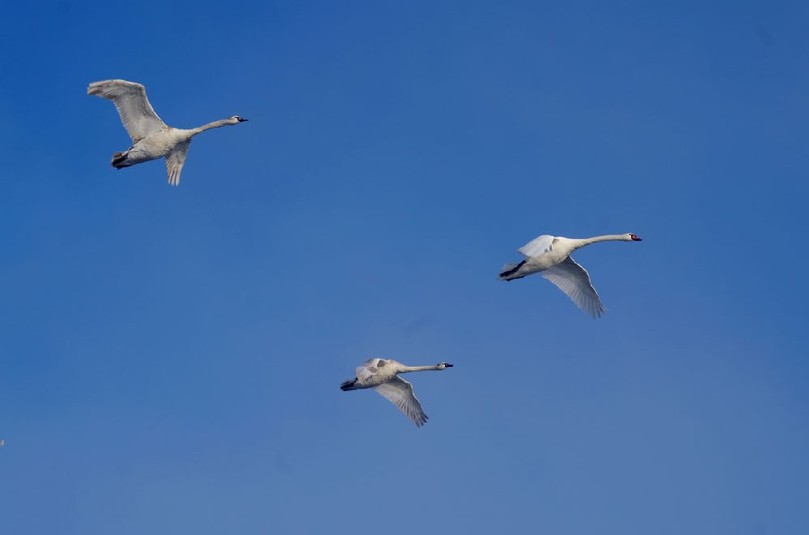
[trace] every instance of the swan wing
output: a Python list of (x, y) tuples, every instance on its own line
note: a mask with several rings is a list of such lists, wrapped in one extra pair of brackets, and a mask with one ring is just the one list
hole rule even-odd
[(387, 382), (379, 385), (374, 388), (377, 392), (391, 402), (414, 423), (419, 427), (425, 424), (428, 418), (424, 412), (419, 401), (414, 394), (412, 384), (407, 381), (397, 376)]
[(373, 358), (365, 362), (355, 369), (355, 373), (360, 383), (366, 383), (376, 375), (379, 367), (378, 364), (381, 359), (377, 358)]
[(168, 183), (171, 185), (178, 186), (180, 181), (180, 174), (185, 161), (190, 144), (190, 141), (177, 144), (172, 151), (165, 156), (168, 176)]
[(554, 236), (546, 235), (541, 235), (517, 250), (526, 257), (536, 257), (552, 250), (552, 247)]
[(595, 318), (600, 317), (604, 312), (604, 307), (598, 295), (591, 282), (588, 272), (569, 256), (566, 260), (541, 272), (542, 276), (554, 284), (563, 292), (581, 309)]
[(142, 84), (121, 80), (107, 80), (91, 83), (86, 92), (90, 95), (94, 95), (113, 101), (123, 124), (134, 144), (153, 133), (158, 131), (167, 125), (158, 117), (148, 100), (145, 89)]

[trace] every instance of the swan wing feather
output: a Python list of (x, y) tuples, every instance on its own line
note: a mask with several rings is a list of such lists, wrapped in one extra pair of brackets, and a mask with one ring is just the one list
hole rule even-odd
[(95, 95), (112, 101), (116, 108), (123, 124), (134, 144), (146, 137), (166, 127), (165, 123), (159, 118), (147, 98), (145, 87), (141, 84), (124, 80), (108, 80), (90, 83), (87, 91), (88, 95)]
[(168, 183), (175, 186), (179, 186), (181, 171), (190, 145), (190, 141), (178, 143), (174, 148), (174, 149), (165, 156), (168, 176)]
[(374, 388), (378, 393), (391, 402), (403, 413), (418, 427), (424, 425), (428, 418), (424, 412), (419, 401), (414, 394), (412, 384), (407, 381), (397, 376), (389, 381), (379, 385)]
[(571, 257), (567, 257), (565, 261), (541, 272), (542, 276), (558, 287), (563, 292), (581, 309), (595, 318), (600, 317), (604, 312), (604, 307), (596, 291), (593, 286), (588, 272)]
[(553, 249), (552, 244), (553, 244), (554, 236), (548, 235), (541, 235), (517, 250), (526, 257), (536, 257), (552, 250)]

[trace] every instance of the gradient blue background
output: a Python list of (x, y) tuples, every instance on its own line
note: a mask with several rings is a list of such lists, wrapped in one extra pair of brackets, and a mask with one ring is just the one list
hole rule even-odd
[[(0, 521), (0, 533), (37, 535), (321, 533), (803, 534), (809, 524), (809, 356), (805, 241), (809, 159), (809, 6), (804, 2), (681, 2), (668, 6), (639, 2), (198, 2), (4, 3), (0, 9), (0, 289)], [(251, 122), (207, 133), (193, 142), (179, 188), (168, 187), (162, 161), (115, 172), (108, 159), (130, 144), (111, 103), (85, 95), (87, 83), (109, 77), (143, 82), (160, 117), (173, 126), (189, 127), (238, 113)], [(578, 252), (609, 312), (592, 321), (540, 276), (504, 284), (495, 275), (523, 243), (543, 233), (576, 237), (634, 231), (644, 242), (600, 244)], [(342, 393), (337, 386), (371, 356), (387, 356), (410, 364), (455, 363), (453, 370), (411, 376), (431, 422), (419, 430), (374, 392)]]

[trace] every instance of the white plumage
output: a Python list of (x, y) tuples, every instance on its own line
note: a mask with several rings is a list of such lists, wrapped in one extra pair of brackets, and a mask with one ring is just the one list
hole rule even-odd
[(108, 80), (90, 83), (87, 91), (88, 95), (95, 95), (112, 101), (133, 144), (127, 151), (114, 153), (111, 164), (117, 169), (164, 157), (166, 161), (169, 185), (179, 185), (181, 172), (192, 138), (196, 135), (209, 129), (236, 124), (248, 120), (238, 116), (234, 116), (209, 123), (195, 129), (179, 129), (168, 126), (160, 119), (149, 102), (143, 85), (125, 80)]
[(442, 362), (433, 366), (406, 366), (397, 361), (391, 359), (373, 358), (356, 368), (356, 377), (341, 384), (342, 391), (361, 389), (374, 388), (378, 393), (391, 402), (412, 421), (419, 427), (425, 424), (428, 418), (424, 412), (419, 401), (415, 395), (411, 383), (399, 377), (398, 374), (420, 371), (439, 371), (454, 366), (450, 363)]
[(581, 309), (596, 318), (604, 314), (604, 307), (590, 279), (589, 273), (570, 256), (575, 250), (590, 244), (603, 241), (642, 241), (637, 235), (629, 233), (617, 235), (605, 235), (582, 239), (575, 239), (545, 235), (539, 236), (519, 249), (526, 259), (517, 264), (509, 264), (503, 267), (499, 279), (508, 281), (520, 278), (538, 272), (561, 290)]

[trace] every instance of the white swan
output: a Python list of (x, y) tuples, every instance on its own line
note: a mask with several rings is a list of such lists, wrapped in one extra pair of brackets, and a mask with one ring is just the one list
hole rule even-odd
[(594, 317), (599, 317), (604, 313), (604, 308), (591, 282), (588, 272), (570, 257), (571, 253), (580, 248), (597, 242), (608, 241), (642, 241), (637, 235), (629, 233), (616, 235), (605, 235), (582, 239), (575, 239), (545, 235), (540, 236), (518, 249), (527, 258), (516, 264), (509, 264), (503, 267), (499, 276), (501, 280), (511, 281), (538, 272), (561, 290), (580, 308)]
[(402, 373), (443, 370), (454, 366), (449, 363), (444, 362), (431, 366), (408, 366), (392, 359), (372, 358), (356, 368), (356, 377), (342, 383), (340, 387), (343, 391), (372, 388), (395, 405), (412, 421), (419, 427), (425, 424), (428, 418), (424, 412), (419, 401), (414, 394), (412, 384), (397, 376)]
[(90, 83), (87, 93), (111, 100), (116, 107), (124, 126), (132, 140), (133, 145), (127, 151), (114, 153), (111, 164), (117, 169), (164, 157), (166, 161), (169, 185), (179, 185), (181, 171), (193, 136), (210, 129), (237, 124), (248, 120), (238, 116), (234, 116), (209, 123), (195, 129), (179, 129), (168, 126), (158, 117), (147, 98), (144, 85), (123, 80), (108, 80)]

